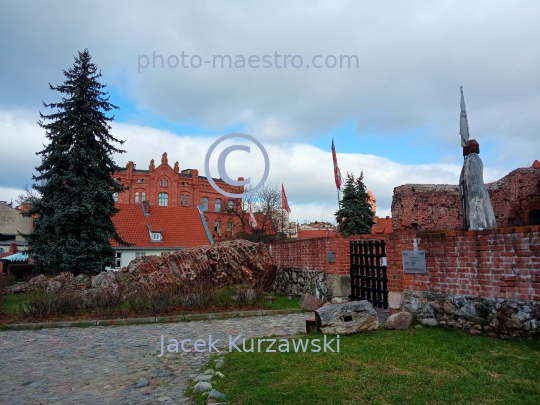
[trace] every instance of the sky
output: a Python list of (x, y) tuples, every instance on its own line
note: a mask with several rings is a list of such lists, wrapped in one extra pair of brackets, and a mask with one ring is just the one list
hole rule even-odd
[[(251, 135), (261, 142), (270, 157), (268, 184), (285, 187), (293, 221), (333, 220), (338, 206), (330, 145), (334, 138), (341, 174), (363, 172), (366, 186), (376, 196), (378, 216), (391, 215), (393, 188), (410, 183), (457, 184), (463, 159), (459, 133), (460, 85), (464, 88), (471, 138), (479, 141), (486, 182), (497, 180), (518, 167), (530, 166), (540, 155), (540, 23), (540, 2), (519, 0), (439, 1), (266, 1), (94, 1), (90, 3), (63, 1), (35, 1), (0, 2), (0, 201), (15, 201), (25, 185), (30, 186), (46, 137), (37, 123), (40, 114), (53, 112), (42, 103), (58, 102), (60, 95), (48, 87), (64, 83), (63, 71), (71, 67), (77, 52), (87, 48), (100, 69), (112, 103), (118, 106), (110, 133), (124, 141), (125, 153), (114, 156), (121, 167), (131, 160), (144, 170), (154, 158), (159, 164), (162, 153), (167, 152), (171, 166), (178, 160), (181, 169), (196, 168), (204, 175), (204, 159), (211, 144), (223, 135), (237, 132)], [(243, 144), (251, 147), (250, 153), (235, 151), (225, 162), (229, 177), (250, 177), (255, 185), (262, 177), (265, 162), (254, 144), (237, 139), (221, 143), (211, 158), (211, 175), (217, 178), (217, 157), (226, 145)]]

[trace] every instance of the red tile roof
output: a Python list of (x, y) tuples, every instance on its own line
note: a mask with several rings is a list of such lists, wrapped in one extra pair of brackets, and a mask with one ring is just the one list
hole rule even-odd
[[(122, 210), (111, 218), (120, 236), (127, 242), (134, 244), (138, 248), (169, 248), (192, 247), (209, 244), (199, 212), (196, 208), (180, 207), (150, 206), (150, 216), (144, 215), (140, 204), (116, 204), (116, 207)], [(149, 229), (155, 232), (162, 232), (162, 240), (158, 242), (151, 242)], [(118, 243), (111, 241), (112, 247), (121, 247)]]
[(393, 231), (392, 220), (390, 217), (389, 219), (383, 218), (379, 218), (374, 220), (377, 222), (375, 226), (373, 224), (371, 234), (380, 234), (385, 233), (383, 234), (392, 233)]
[(332, 238), (335, 237), (335, 229), (304, 229), (300, 228), (298, 231), (298, 239), (302, 240), (312, 238), (327, 237), (327, 236)]

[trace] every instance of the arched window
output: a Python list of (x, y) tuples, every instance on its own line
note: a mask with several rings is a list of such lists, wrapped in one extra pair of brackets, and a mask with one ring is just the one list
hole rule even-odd
[(185, 197), (185, 206), (189, 206), (189, 197), (187, 194)]
[(145, 179), (141, 179), (141, 183), (145, 183)]
[(142, 196), (141, 201), (145, 201), (146, 199), (146, 193), (144, 192), (142, 192)]
[(215, 200), (215, 212), (221, 212), (221, 199), (217, 198)]
[(138, 204), (139, 202), (139, 192), (135, 192), (135, 203)]
[(168, 206), (168, 194), (166, 193), (159, 193), (158, 196), (158, 205), (161, 206)]
[(230, 214), (233, 210), (233, 202), (232, 200), (228, 200), (228, 211)]
[(139, 177), (137, 180), (137, 183), (140, 183), (141, 181), (141, 180)]
[(180, 204), (181, 206), (184, 205), (184, 197), (182, 193), (180, 196)]
[(160, 186), (163, 187), (167, 187), (167, 180), (166, 178), (162, 178), (160, 182)]
[(232, 222), (228, 222), (227, 225), (227, 232), (231, 232), (230, 233), (232, 237), (233, 231), (233, 224)]
[(207, 197), (203, 197), (202, 202), (203, 207), (203, 211), (208, 211), (208, 199)]
[(217, 236), (221, 236), (221, 226), (220, 221), (215, 221), (214, 228), (215, 226), (215, 232), (219, 235)]

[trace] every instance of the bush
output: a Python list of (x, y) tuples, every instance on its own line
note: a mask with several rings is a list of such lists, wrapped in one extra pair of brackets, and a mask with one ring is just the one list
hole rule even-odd
[(23, 316), (28, 317), (34, 317), (39, 319), (43, 319), (51, 313), (51, 304), (52, 298), (51, 294), (47, 294), (42, 291), (38, 290), (29, 292), (28, 297), (24, 300), (20, 301), (17, 306), (17, 313)]
[(87, 309), (94, 309), (104, 315), (109, 315), (115, 310), (119, 308), (123, 301), (123, 295), (121, 289), (104, 289), (99, 291), (93, 292), (87, 296), (86, 305)]

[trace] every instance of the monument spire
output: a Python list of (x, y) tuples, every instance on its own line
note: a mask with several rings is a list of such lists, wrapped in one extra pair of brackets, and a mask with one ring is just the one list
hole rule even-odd
[(467, 116), (464, 98), (462, 86), (460, 86), (461, 96), (460, 109), (461, 107), (460, 120), (460, 129), (461, 141), (462, 147), (465, 147), (467, 142), (469, 139), (469, 132)]

